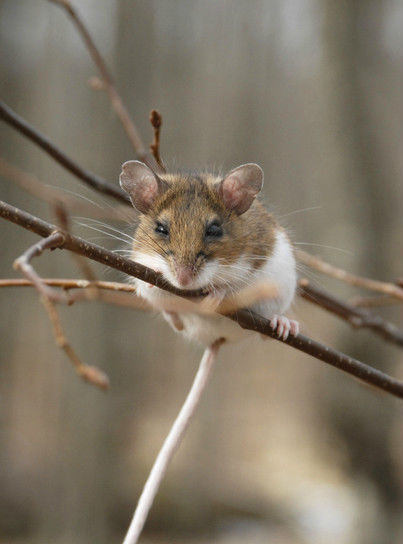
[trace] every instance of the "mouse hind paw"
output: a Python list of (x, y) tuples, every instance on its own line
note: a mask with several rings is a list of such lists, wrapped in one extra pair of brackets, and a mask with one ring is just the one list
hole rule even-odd
[(297, 321), (289, 319), (285, 316), (281, 316), (274, 314), (270, 320), (270, 325), (271, 329), (275, 332), (279, 338), (286, 340), (290, 334), (295, 337), (299, 334), (299, 324)]

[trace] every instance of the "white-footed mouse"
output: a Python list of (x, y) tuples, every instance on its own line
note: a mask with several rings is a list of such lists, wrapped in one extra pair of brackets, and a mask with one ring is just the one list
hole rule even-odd
[[(286, 233), (256, 198), (263, 185), (263, 170), (256, 164), (245, 164), (231, 171), (223, 178), (208, 174), (157, 174), (139, 160), (124, 162), (120, 176), (121, 187), (128, 193), (135, 208), (141, 213), (132, 248), (132, 259), (161, 273), (169, 283), (182, 289), (203, 289), (222, 294), (232, 294), (255, 283), (266, 281), (274, 283), (277, 290), (275, 298), (262, 301), (252, 306), (253, 310), (270, 320), (271, 327), (282, 338), (298, 334), (298, 323), (282, 315), (290, 306), (296, 290), (296, 266), (292, 245)], [(207, 346), (220, 337), (230, 341), (242, 338), (251, 333), (242, 329), (235, 323), (220, 315), (179, 314), (164, 312), (166, 318), (176, 330), (180, 330), (187, 336)], [(150, 289), (148, 284), (140, 280), (135, 280), (138, 294), (146, 299), (157, 309), (161, 309), (162, 297), (173, 296), (157, 287)]]

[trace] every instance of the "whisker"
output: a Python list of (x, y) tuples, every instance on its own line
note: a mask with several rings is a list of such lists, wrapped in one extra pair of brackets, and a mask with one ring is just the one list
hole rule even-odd
[(301, 209), (298, 209), (276, 217), (281, 218), (287, 217), (295, 214), (302, 213), (306, 211), (308, 211), (320, 209), (323, 207), (321, 206), (312, 206), (314, 207), (309, 207)]
[(126, 240), (111, 233), (95, 227), (84, 223), (78, 222), (77, 223), (77, 224), (86, 228), (88, 228), (101, 233), (110, 238), (113, 238), (127, 244), (127, 240)]
[(294, 245), (303, 245), (320, 247), (322, 248), (336, 250), (349, 255), (352, 256), (355, 254), (352, 251), (337, 247), (328, 245), (319, 244), (315, 243), (297, 242), (293, 242)]
[(97, 224), (98, 225), (124, 236), (130, 241), (134, 241), (134, 238), (126, 233), (116, 228), (115, 228), (108, 224), (104, 222), (94, 219), (90, 219), (83, 217), (76, 216), (72, 219), (79, 220), (85, 220), (90, 221)]

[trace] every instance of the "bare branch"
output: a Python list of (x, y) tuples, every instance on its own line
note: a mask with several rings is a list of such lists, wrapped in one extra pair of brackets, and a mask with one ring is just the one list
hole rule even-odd
[(365, 310), (355, 307), (350, 304), (339, 299), (319, 288), (311, 285), (308, 279), (302, 278), (299, 283), (301, 296), (310, 302), (317, 305), (338, 316), (356, 328), (365, 328), (371, 330), (386, 340), (403, 347), (403, 333), (393, 324)]
[[(238, 323), (243, 328), (255, 331), (287, 344), (314, 357), (346, 372), (397, 397), (403, 398), (403, 383), (396, 379), (361, 362), (301, 334), (296, 337), (289, 337), (285, 340), (279, 339), (271, 329), (269, 321), (249, 310), (240, 310), (232, 314), (226, 316)], [(75, 236), (67, 235), (63, 248), (86, 256), (91, 259), (104, 264), (150, 283), (179, 296), (202, 296), (204, 292), (196, 291), (192, 292), (176, 289), (166, 282), (161, 275), (139, 264), (116, 255), (112, 252)], [(44, 237), (49, 236), (55, 230), (54, 226), (4, 202), (0, 201), (0, 215), (4, 218), (13, 222)]]
[(69, 209), (77, 213), (84, 214), (91, 217), (115, 220), (127, 220), (127, 217), (129, 208), (125, 205), (118, 205), (114, 207), (100, 207), (77, 197), (68, 194), (63, 190), (53, 186), (48, 185), (38, 179), (35, 175), (28, 173), (0, 158), (0, 175), (14, 183), (33, 196), (53, 206), (57, 202), (61, 202)]
[(53, 249), (58, 247), (62, 247), (65, 242), (65, 238), (63, 234), (55, 230), (49, 236), (30, 247), (18, 258), (14, 262), (14, 268), (21, 271), (35, 286), (41, 295), (50, 300), (68, 304), (69, 300), (65, 293), (61, 293), (43, 283), (42, 279), (38, 275), (30, 263), (31, 259), (39, 256), (47, 249)]
[(40, 147), (66, 169), (92, 188), (102, 193), (112, 197), (121, 202), (130, 203), (129, 198), (125, 192), (119, 187), (108, 182), (94, 174), (84, 169), (67, 156), (65, 153), (58, 148), (48, 139), (37, 131), (3, 102), (0, 100), (0, 118), (27, 137), (33, 142)]
[(122, 99), (117, 90), (111, 74), (105, 62), (89, 32), (84, 22), (72, 4), (69, 0), (48, 0), (52, 3), (64, 8), (71, 19), (82, 39), (94, 63), (97, 67), (102, 78), (103, 88), (108, 94), (111, 104), (121, 123), (125, 131), (138, 158), (150, 166), (155, 169), (155, 164), (152, 156), (146, 150), (140, 135)]
[(42, 297), (41, 301), (44, 305), (47, 312), (53, 328), (53, 332), (56, 343), (65, 353), (71, 362), (77, 373), (81, 378), (89, 383), (98, 387), (103, 390), (107, 390), (109, 387), (109, 380), (106, 374), (96, 367), (84, 364), (67, 340), (63, 331), (59, 316), (54, 304), (48, 297)]
[(47, 249), (53, 249), (58, 247), (62, 247), (65, 242), (65, 236), (60, 232), (55, 231), (46, 238), (38, 242), (25, 251), (23, 255), (14, 261), (14, 267), (22, 272), (35, 286), (41, 295), (41, 301), (47, 312), (52, 325), (56, 343), (67, 355), (74, 367), (78, 375), (88, 382), (106, 390), (109, 386), (109, 381), (106, 375), (100, 370), (95, 367), (91, 367), (82, 363), (80, 359), (66, 339), (61, 324), (54, 302), (69, 304), (72, 300), (64, 293), (59, 292), (45, 284), (35, 271), (30, 262), (34, 257), (38, 257)]
[(224, 340), (219, 339), (206, 349), (201, 360), (199, 367), (191, 388), (185, 401), (155, 461), (140, 497), (131, 524), (124, 540), (123, 544), (136, 544), (138, 540), (159, 487), (174, 454), (182, 441), (187, 428), (199, 404), (203, 392), (207, 384), (210, 374), (216, 359), (217, 353)]
[(301, 250), (297, 250), (297, 256), (299, 261), (308, 266), (322, 273), (355, 286), (360, 287), (379, 292), (384, 294), (393, 296), (400, 300), (403, 300), (403, 288), (400, 287), (391, 283), (379, 281), (355, 275), (340, 268), (333, 266), (319, 258)]
[[(93, 282), (81, 279), (49, 279), (41, 278), (42, 282), (49, 286), (62, 288), (66, 290), (75, 289), (86, 289), (94, 285), (99, 288), (102, 289), (114, 291), (119, 291), (129, 293), (134, 293), (137, 289), (132, 285), (116, 282), (97, 281)], [(28, 280), (11, 278), (9, 279), (0, 279), (0, 288), (9, 287), (35, 287), (34, 283)]]

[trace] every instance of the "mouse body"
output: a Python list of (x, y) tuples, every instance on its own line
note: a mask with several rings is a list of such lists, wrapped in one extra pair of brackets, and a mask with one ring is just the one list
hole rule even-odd
[[(251, 285), (267, 282), (275, 285), (276, 295), (252, 305), (251, 309), (270, 320), (271, 327), (284, 339), (290, 334), (298, 335), (298, 324), (284, 316), (294, 298), (297, 280), (295, 257), (292, 245), (286, 232), (256, 198), (263, 185), (263, 170), (256, 164), (245, 164), (220, 177), (210, 174), (157, 174), (139, 161), (129, 161), (123, 164), (120, 179), (121, 186), (128, 193), (135, 208), (141, 213), (132, 248), (132, 259), (162, 274), (169, 283), (183, 290), (202, 289), (214, 296), (233, 295)], [(204, 345), (209, 345), (220, 337), (233, 342), (253, 334), (223, 316), (186, 313), (164, 312), (164, 316), (175, 330)], [(164, 298), (175, 296), (135, 278), (136, 292), (158, 310), (164, 310)]]

